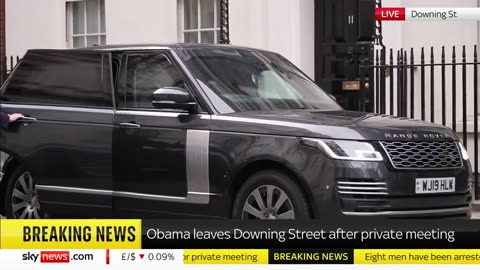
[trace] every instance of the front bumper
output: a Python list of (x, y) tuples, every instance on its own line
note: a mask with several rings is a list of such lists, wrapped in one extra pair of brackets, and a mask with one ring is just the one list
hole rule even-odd
[[(463, 168), (452, 170), (396, 170), (389, 166), (388, 161), (375, 162), (340, 161), (329, 159), (322, 155), (316, 162), (322, 166), (304, 168), (305, 175), (312, 191), (312, 197), (314, 201), (314, 212), (319, 219), (331, 214), (345, 216), (370, 217), (403, 218), (471, 218), (471, 212), (472, 190), (468, 187), (472, 177), (470, 164), (466, 161)], [(416, 194), (416, 178), (436, 178), (455, 177), (455, 192), (449, 193), (427, 194)], [(344, 192), (349, 183), (355, 192)]]
[(343, 212), (344, 215), (351, 216), (374, 216), (404, 218), (414, 218), (443, 217), (447, 217), (454, 218), (452, 217), (467, 218), (471, 218), (471, 207), (469, 204), (468, 206), (452, 208), (433, 209), (417, 210), (394, 210), (390, 211), (370, 212)]

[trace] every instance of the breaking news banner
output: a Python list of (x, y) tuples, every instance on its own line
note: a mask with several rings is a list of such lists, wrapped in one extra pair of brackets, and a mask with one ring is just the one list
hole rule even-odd
[(298, 269), (310, 269), (321, 264), (323, 270), (340, 264), (342, 268), (360, 269), (371, 269), (376, 266), (394, 265), (400, 269), (410, 269), (414, 266), (429, 265), (429, 269), (444, 269), (453, 263), (458, 270), (480, 265), (480, 221), (445, 220), (440, 223), (436, 221), (383, 221), (373, 223), (369, 220), (355, 219), (330, 223), (323, 221), (260, 221), (242, 222), (231, 220), (94, 220), (0, 220), (0, 262), (2, 267), (14, 267), (18, 269), (67, 269), (66, 265), (80, 269), (103, 269), (128, 268), (157, 269), (161, 267), (180, 269), (211, 269), (227, 265), (229, 269), (280, 269), (293, 265)]
[(430, 7), (426, 8), (417, 8), (395, 7), (390, 7), (386, 8), (377, 8), (375, 16), (376, 16), (376, 20), (383, 21), (473, 21), (480, 20), (480, 8), (434, 8)]

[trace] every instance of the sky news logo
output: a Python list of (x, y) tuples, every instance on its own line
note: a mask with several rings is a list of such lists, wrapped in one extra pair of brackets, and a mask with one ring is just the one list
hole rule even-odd
[(70, 252), (68, 251), (42, 251), (39, 253), (34, 253), (30, 252), (22, 254), (22, 260), (25, 261), (30, 261), (37, 262), (39, 259), (41, 263), (69, 263), (70, 261)]

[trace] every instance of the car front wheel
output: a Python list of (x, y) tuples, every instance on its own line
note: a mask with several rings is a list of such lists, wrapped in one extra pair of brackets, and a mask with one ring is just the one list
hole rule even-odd
[(304, 195), (301, 190), (292, 178), (282, 172), (275, 170), (266, 170), (255, 174), (248, 179), (240, 189), (234, 203), (233, 212), (233, 218), (238, 219), (310, 219), (309, 208)]

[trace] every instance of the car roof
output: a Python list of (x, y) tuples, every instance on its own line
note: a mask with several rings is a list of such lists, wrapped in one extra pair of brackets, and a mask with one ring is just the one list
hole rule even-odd
[(108, 45), (88, 47), (74, 49), (72, 50), (93, 51), (99, 51), (97, 50), (106, 51), (114, 51), (137, 50), (144, 50), (167, 49), (177, 49), (181, 48), (196, 49), (212, 49), (229, 48), (236, 49), (259, 50), (253, 48), (238, 46), (234, 46), (226, 44), (214, 44), (192, 43), (169, 43), (165, 44), (130, 44), (112, 45)]
[(191, 43), (167, 43), (163, 44), (129, 44), (107, 45), (87, 47), (70, 49), (30, 49), (31, 52), (54, 51), (66, 52), (71, 51), (94, 52), (102, 51), (113, 52), (132, 51), (139, 50), (137, 51), (146, 50), (174, 49), (179, 49), (183, 48), (188, 49), (221, 49), (223, 48), (240, 49), (255, 51), (263, 51), (267, 52), (266, 50), (251, 48), (250, 47), (236, 46), (225, 44), (213, 44)]

